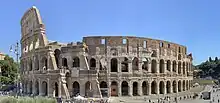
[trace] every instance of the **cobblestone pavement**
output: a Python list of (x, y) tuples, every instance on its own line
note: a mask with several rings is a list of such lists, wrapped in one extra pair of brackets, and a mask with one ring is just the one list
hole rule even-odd
[[(204, 86), (198, 86), (200, 87), (192, 88), (191, 90), (175, 94), (161, 95), (154, 95), (143, 97), (134, 97), (136, 96), (132, 97), (111, 97), (111, 103), (149, 103), (149, 98), (151, 101), (151, 103), (158, 103), (158, 98), (165, 98), (163, 97), (167, 96), (171, 97), (170, 102), (166, 101), (163, 103), (175, 103), (173, 102), (175, 97), (178, 97), (178, 101), (181, 97), (181, 99), (184, 99), (184, 97), (185, 96), (185, 98), (188, 98), (186, 101), (186, 99), (181, 101), (178, 103), (196, 103), (198, 102), (191, 102), (194, 101), (199, 101), (199, 102), (198, 103), (204, 103), (202, 102), (201, 102), (198, 100), (200, 99), (193, 100), (192, 97), (194, 95), (194, 93), (199, 93), (204, 90)], [(191, 98), (189, 98), (189, 97), (191, 96)], [(187, 97), (186, 96), (189, 96)]]

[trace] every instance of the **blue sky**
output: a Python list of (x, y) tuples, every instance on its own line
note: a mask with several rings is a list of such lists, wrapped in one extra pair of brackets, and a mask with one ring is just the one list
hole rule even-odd
[(184, 45), (188, 47), (188, 53), (193, 53), (194, 63), (198, 64), (206, 60), (209, 56), (214, 57), (220, 55), (220, 46), (219, 48), (220, 40), (220, 12), (219, 14), (220, 6), (220, 0), (144, 0), (6, 0), (0, 2), (0, 7), (1, 17), (0, 15), (1, 26), (0, 51), (12, 55), (12, 53), (9, 53), (9, 48), (11, 44), (15, 44), (20, 38), (21, 33), (20, 24), (20, 20), (26, 10), (35, 5), (40, 11), (43, 21), (46, 25), (46, 29), (48, 39), (64, 42), (80, 41), (83, 36), (98, 35), (118, 35), (141, 36), (170, 41)]

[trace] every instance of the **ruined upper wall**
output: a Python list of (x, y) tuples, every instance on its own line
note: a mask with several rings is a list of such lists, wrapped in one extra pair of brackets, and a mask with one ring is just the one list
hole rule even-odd
[(47, 45), (48, 43), (47, 36), (46, 38), (45, 28), (43, 23), (38, 9), (34, 6), (33, 6), (25, 12), (21, 20), (21, 42), (21, 46), (22, 54), (31, 51), (40, 47), (43, 47)]
[(150, 48), (155, 49), (160, 48), (169, 50), (178, 51), (180, 53), (186, 54), (187, 52), (187, 48), (184, 46), (174, 43), (162, 40), (153, 39), (149, 38), (140, 37), (128, 36), (89, 36), (87, 37), (83, 37), (83, 41), (89, 46), (100, 46), (104, 45), (109, 46), (131, 46), (133, 48), (141, 47), (146, 48)]

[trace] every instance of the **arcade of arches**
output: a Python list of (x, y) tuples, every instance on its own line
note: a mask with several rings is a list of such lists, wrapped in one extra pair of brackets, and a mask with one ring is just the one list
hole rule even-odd
[[(189, 90), (192, 85), (192, 80), (173, 80), (161, 81), (157, 81), (155, 80), (151, 81), (145, 80), (147, 81), (113, 81), (109, 84), (110, 86), (110, 88), (108, 88), (108, 83), (104, 81), (100, 82), (100, 88), (103, 96), (145, 96), (155, 94), (164, 94), (175, 93)], [(24, 93), (29, 94), (39, 95), (44, 96), (48, 96), (52, 95), (55, 97), (61, 95), (59, 88), (61, 88), (61, 87), (58, 82), (55, 82), (49, 85), (48, 82), (44, 81), (40, 82), (36, 81), (34, 82), (30, 81), (25, 83), (24, 84)], [(72, 88), (71, 85), (68, 89), (71, 95), (72, 96), (76, 96), (74, 95), (80, 94), (85, 96), (89, 96), (89, 94), (93, 89), (92, 84), (93, 83), (88, 81), (84, 84), (80, 84), (80, 83), (76, 81), (72, 83)], [(109, 92), (109, 94), (105, 94), (102, 90), (108, 90)]]

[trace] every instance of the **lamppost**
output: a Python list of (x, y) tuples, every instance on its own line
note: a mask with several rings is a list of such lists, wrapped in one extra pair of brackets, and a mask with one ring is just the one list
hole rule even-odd
[(14, 52), (16, 56), (17, 68), (17, 76), (15, 80), (16, 82), (16, 97), (18, 97), (18, 93), (19, 89), (18, 91), (19, 85), (19, 80), (18, 82), (19, 78), (19, 44), (17, 41), (15, 45), (14, 44), (10, 46), (10, 52)]

